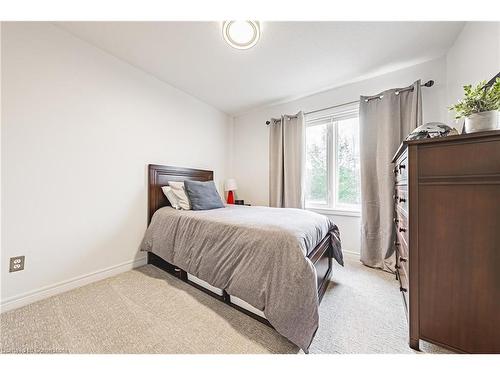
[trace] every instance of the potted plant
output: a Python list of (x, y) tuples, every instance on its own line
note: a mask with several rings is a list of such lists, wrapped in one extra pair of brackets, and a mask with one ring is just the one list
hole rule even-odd
[(497, 77), (493, 84), (487, 85), (485, 80), (481, 82), (475, 87), (468, 85), (464, 86), (465, 95), (463, 99), (449, 109), (455, 111), (456, 119), (465, 118), (465, 132), (469, 133), (496, 129), (499, 125), (498, 114), (500, 107), (500, 77)]

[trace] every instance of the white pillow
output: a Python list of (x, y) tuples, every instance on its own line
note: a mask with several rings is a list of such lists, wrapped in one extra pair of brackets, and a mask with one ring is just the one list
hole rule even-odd
[(181, 209), (186, 210), (190, 210), (191, 208), (189, 200), (187, 195), (185, 191), (184, 184), (183, 182), (173, 181), (168, 181), (168, 183), (171, 188), (171, 190), (176, 197), (178, 201), (178, 203)]
[(177, 210), (181, 208), (180, 207), (178, 200), (176, 196), (173, 192), (171, 187), (169, 186), (162, 186), (162, 190), (164, 194), (170, 203), (173, 208)]

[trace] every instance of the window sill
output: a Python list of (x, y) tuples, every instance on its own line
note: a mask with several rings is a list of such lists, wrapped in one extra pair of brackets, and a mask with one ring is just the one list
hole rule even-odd
[(306, 209), (320, 214), (327, 215), (341, 216), (360, 217), (361, 215), (362, 214), (358, 211), (340, 210), (336, 209), (324, 208), (306, 207)]

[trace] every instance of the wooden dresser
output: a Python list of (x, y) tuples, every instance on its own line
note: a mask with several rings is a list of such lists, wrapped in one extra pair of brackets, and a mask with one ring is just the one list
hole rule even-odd
[(405, 142), (401, 145), (394, 157), (395, 190), (394, 195), (396, 206), (394, 218), (396, 237), (394, 244), (397, 258), (396, 268), (409, 325), (409, 346), (418, 350), (420, 339), (460, 352), (473, 353), (500, 353), (500, 130), (464, 135)]

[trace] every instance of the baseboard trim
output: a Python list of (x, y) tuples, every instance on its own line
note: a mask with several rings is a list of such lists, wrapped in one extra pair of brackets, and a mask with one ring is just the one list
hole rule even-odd
[(359, 252), (343, 249), (342, 248), (342, 252), (349, 255), (354, 256), (360, 257), (360, 253)]
[(92, 283), (130, 270), (137, 267), (147, 264), (147, 257), (142, 257), (142, 258), (130, 260), (119, 264), (60, 282), (3, 300), (0, 304), (0, 312), (4, 312), (18, 308), (46, 298)]

